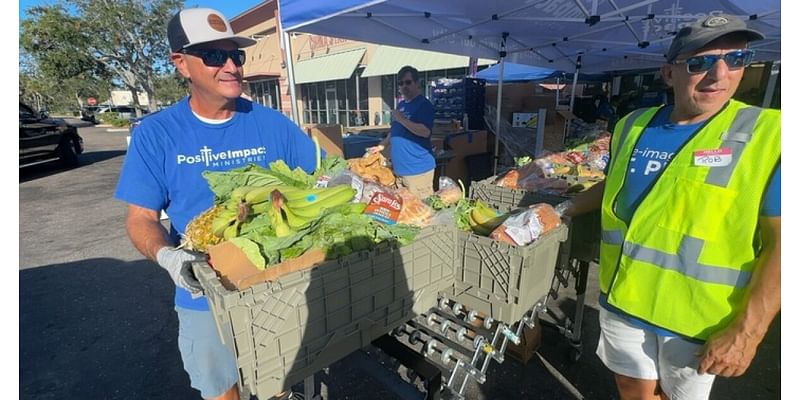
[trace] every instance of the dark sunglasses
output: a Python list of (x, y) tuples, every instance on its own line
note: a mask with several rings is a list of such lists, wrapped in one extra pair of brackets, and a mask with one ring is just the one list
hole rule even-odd
[(708, 71), (713, 68), (717, 61), (723, 58), (729, 69), (739, 69), (747, 66), (752, 62), (755, 52), (749, 49), (743, 49), (730, 52), (723, 55), (703, 55), (690, 57), (681, 61), (674, 61), (673, 64), (686, 64), (687, 70), (691, 74), (698, 74)]
[(404, 80), (398, 82), (398, 86), (402, 87), (405, 86), (409, 86), (415, 82), (412, 80)]
[(240, 67), (245, 63), (246, 57), (245, 52), (239, 49), (235, 50), (209, 49), (182, 49), (181, 53), (200, 57), (206, 66), (215, 67), (220, 67), (226, 64), (228, 57), (232, 60), (235, 66)]

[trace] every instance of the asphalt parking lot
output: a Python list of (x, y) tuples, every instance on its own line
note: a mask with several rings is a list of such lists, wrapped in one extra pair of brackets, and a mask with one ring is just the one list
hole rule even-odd
[[(166, 273), (140, 255), (130, 243), (124, 229), (125, 205), (113, 199), (114, 188), (125, 154), (127, 132), (108, 132), (105, 128), (84, 127), (80, 130), (86, 149), (79, 168), (63, 169), (55, 161), (20, 169), (19, 197), (20, 203), (20, 391), (22, 399), (200, 399), (199, 393), (190, 388), (177, 348), (177, 320), (173, 308), (173, 286)], [(584, 350), (582, 358), (576, 362), (569, 361), (569, 343), (554, 329), (544, 328), (542, 348), (526, 366), (512, 360), (490, 367), (486, 384), (468, 386), (467, 399), (617, 399), (611, 375), (594, 355), (598, 335), (597, 312), (597, 282), (590, 279), (584, 319)], [(774, 323), (752, 366), (742, 378), (717, 379), (711, 399), (776, 399), (780, 397), (780, 320)], [(393, 384), (370, 372), (374, 367), (360, 355), (353, 354), (317, 375), (327, 386), (327, 399), (379, 399), (406, 398)], [(564, 289), (558, 301), (560, 308), (570, 313), (574, 303), (574, 291)], [(593, 267), (589, 276), (597, 275)]]

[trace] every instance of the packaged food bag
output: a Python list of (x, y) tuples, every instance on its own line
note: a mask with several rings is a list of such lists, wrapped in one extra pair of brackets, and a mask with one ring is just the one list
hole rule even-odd
[(488, 236), (492, 239), (518, 246), (524, 246), (536, 240), (544, 234), (557, 227), (561, 224), (561, 219), (552, 206), (546, 203), (534, 204), (527, 210), (523, 212), (509, 217), (497, 228)]

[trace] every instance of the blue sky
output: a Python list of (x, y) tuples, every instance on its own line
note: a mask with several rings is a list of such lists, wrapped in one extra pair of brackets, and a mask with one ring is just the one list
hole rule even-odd
[[(249, 9), (258, 4), (262, 3), (262, 1), (254, 0), (216, 1), (208, 0), (188, 0), (184, 2), (184, 7), (208, 7), (216, 9), (223, 13), (229, 19)], [(19, 0), (19, 19), (26, 19), (25, 9), (37, 5), (52, 4), (56, 2), (52, 0)]]

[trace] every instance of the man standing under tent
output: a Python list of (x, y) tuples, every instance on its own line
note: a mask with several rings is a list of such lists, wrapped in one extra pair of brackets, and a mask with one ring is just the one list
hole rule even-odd
[[(238, 373), (235, 357), (221, 342), (208, 302), (190, 267), (190, 262), (201, 259), (200, 255), (176, 247), (188, 222), (213, 204), (213, 195), (202, 175), (204, 170), (224, 171), (252, 163), (265, 167), (275, 160), (284, 160), (291, 168), (300, 167), (310, 173), (316, 169), (315, 144), (294, 123), (278, 112), (242, 98), (243, 64), (247, 58), (242, 48), (256, 44), (255, 40), (234, 34), (229, 23), (220, 12), (206, 7), (181, 10), (170, 21), (167, 28), (172, 60), (178, 72), (191, 82), (191, 94), (174, 105), (143, 120), (133, 136), (121, 173), (115, 196), (128, 204), (127, 231), (135, 247), (144, 255), (166, 270), (175, 284), (175, 308), (178, 318), (178, 347), (192, 386), (206, 399), (240, 399), (237, 387)], [(159, 213), (164, 208), (172, 219), (169, 233), (160, 223)]]
[(433, 105), (421, 92), (419, 74), (416, 69), (410, 66), (403, 66), (398, 73), (398, 85), (403, 98), (398, 104), (397, 109), (392, 112), (392, 117), (391, 131), (379, 146), (368, 148), (369, 152), (381, 151), (386, 145), (390, 145), (390, 154), (394, 172), (399, 178), (399, 183), (408, 188), (411, 193), (422, 199), (426, 198), (433, 194), (433, 185), (435, 162), (431, 137), (435, 112)]
[(556, 206), (566, 218), (600, 208), (602, 224), (600, 267), (600, 339), (596, 354), (614, 374), (621, 399), (708, 399), (715, 376), (738, 377), (747, 370), (774, 317), (780, 311), (780, 192), (781, 122), (780, 111), (750, 106), (732, 99), (754, 54), (747, 44), (765, 37), (732, 15), (716, 15), (702, 18), (677, 32), (660, 73), (674, 91), (675, 105), (638, 109), (619, 121), (611, 141), (611, 155), (606, 180), (580, 196)]

